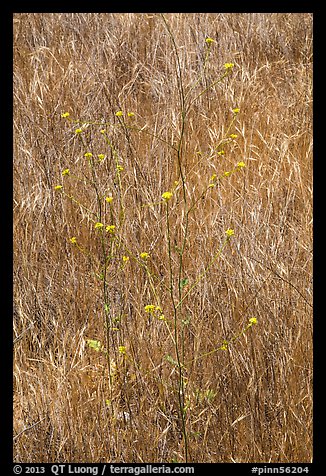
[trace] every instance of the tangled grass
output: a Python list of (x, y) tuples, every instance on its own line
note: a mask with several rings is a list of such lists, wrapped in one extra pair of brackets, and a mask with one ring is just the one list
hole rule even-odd
[[(23, 13), (14, 15), (14, 456), (16, 462), (185, 462), (185, 435), (189, 462), (311, 462), (312, 456), (312, 19), (310, 14), (165, 14), (175, 45), (159, 14), (39, 14)], [(111, 220), (106, 235), (119, 237), (104, 279), (110, 302), (110, 325), (103, 325), (103, 284), (100, 237), (101, 227), (89, 220), (99, 203), (89, 182), (86, 153), (97, 154), (96, 183), (106, 192), (105, 214)], [(184, 366), (176, 365), (169, 277), (179, 275), (179, 296), (184, 296), (177, 326)], [(183, 132), (180, 111), (180, 85), (194, 93)], [(177, 150), (181, 135), (184, 177), (181, 181)], [(110, 358), (100, 350), (110, 326)], [(234, 65), (224, 80), (211, 87), (228, 63)], [(225, 248), (211, 267), (210, 263), (225, 239), (225, 231), (229, 232)], [(187, 216), (184, 199), (190, 203), (193, 196), (199, 200)], [(100, 124), (112, 124), (105, 143)], [(240, 163), (246, 167), (216, 181)], [(159, 288), (160, 303), (153, 302), (153, 291)], [(54, 188), (62, 183), (68, 199)], [(242, 333), (250, 318), (255, 326)], [(184, 244), (185, 217), (188, 221)]]

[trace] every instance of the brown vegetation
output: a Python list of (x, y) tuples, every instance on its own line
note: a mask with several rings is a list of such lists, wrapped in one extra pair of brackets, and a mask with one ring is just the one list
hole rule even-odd
[[(132, 257), (122, 268), (122, 255), (147, 251), (166, 319), (173, 319), (169, 290), (169, 273), (164, 205), (154, 205), (179, 177), (175, 150), (168, 145), (177, 143), (180, 133), (180, 100), (173, 45), (160, 14), (26, 14), (14, 16), (14, 257), (14, 460), (24, 462), (184, 462), (184, 448), (177, 397), (177, 370), (165, 356), (175, 357), (173, 341), (167, 324), (144, 313), (144, 306), (154, 301), (147, 274)], [(187, 117), (182, 161), (186, 176), (187, 198), (200, 196), (212, 175), (231, 170), (238, 161), (244, 161), (247, 167), (220, 182), (209, 191), (190, 214), (182, 277), (188, 277), (190, 286), (207, 267), (223, 242), (227, 228), (235, 229), (235, 235), (211, 269), (184, 301), (178, 329), (184, 340), (186, 419), (190, 462), (310, 462), (312, 457), (312, 17), (308, 14), (166, 14), (176, 42), (185, 90), (196, 80), (194, 98), (220, 76), (225, 62), (235, 63), (232, 74), (197, 98)], [(101, 280), (97, 277), (101, 249), (93, 226), (84, 210), (54, 190), (65, 167), (80, 177), (88, 173), (84, 149), (74, 133), (76, 127), (60, 116), (67, 111), (72, 119), (106, 121), (116, 125), (108, 132), (125, 170), (121, 175), (123, 195), (114, 179), (115, 163), (96, 126), (87, 126), (88, 145), (93, 154), (104, 153), (108, 156), (98, 170), (98, 180), (125, 208), (125, 220), (118, 233), (122, 241), (110, 266), (111, 318), (115, 317), (118, 329), (110, 336), (112, 381), (110, 385), (105, 355), (86, 346), (87, 338), (105, 342)], [(180, 190), (171, 201), (172, 262), (177, 262), (185, 219)], [(65, 177), (65, 190), (94, 211), (97, 204), (92, 188)], [(239, 137), (225, 147), (225, 155), (217, 157), (213, 147), (224, 137), (234, 108), (241, 108), (231, 132)], [(199, 358), (241, 331), (253, 315), (259, 322), (225, 350)], [(119, 110), (135, 112), (134, 122), (143, 132), (121, 128), (114, 113)], [(204, 75), (200, 75), (209, 36), (215, 40)], [(91, 256), (80, 253), (68, 240), (74, 235)], [(126, 346), (127, 356), (118, 353), (118, 345)]]

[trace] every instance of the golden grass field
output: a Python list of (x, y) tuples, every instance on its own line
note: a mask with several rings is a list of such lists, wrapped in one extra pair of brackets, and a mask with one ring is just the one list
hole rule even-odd
[[(184, 412), (189, 462), (312, 462), (312, 14), (165, 14), (175, 45), (160, 14), (21, 13), (14, 15), (14, 462), (185, 462), (185, 443), (178, 399), (178, 370), (182, 370)], [(90, 218), (99, 205), (92, 185), (86, 152), (106, 155), (93, 171), (101, 193), (114, 197), (112, 203), (102, 204), (102, 219), (115, 226), (106, 282), (110, 310), (103, 311), (103, 288), (100, 234)], [(174, 276), (172, 295), (178, 301), (176, 284), (185, 232), (181, 273), (184, 297), (174, 323), (170, 277)], [(166, 320), (161, 320), (143, 310), (146, 305), (159, 303)], [(183, 130), (180, 97), (181, 86), (190, 103)], [(183, 368), (175, 366), (175, 329), (182, 349)], [(109, 354), (90, 348), (86, 339), (99, 340)], [(224, 241), (227, 228), (235, 232), (212, 265), (213, 260)], [(224, 174), (241, 161), (247, 166), (226, 178)], [(235, 64), (225, 79), (210, 87), (224, 74), (226, 62)], [(164, 204), (161, 195), (173, 188), (173, 198)], [(99, 124), (104, 123), (112, 148), (105, 141)], [(218, 145), (231, 133), (238, 136), (223, 144), (224, 155)], [(207, 188), (213, 173), (220, 177), (215, 187)], [(141, 252), (150, 253), (145, 265), (137, 258)], [(258, 323), (240, 334), (253, 316)], [(82, 126), (84, 145), (74, 130)], [(106, 312), (113, 327), (105, 326), (103, 316)], [(74, 236), (84, 253), (69, 241)], [(53, 187), (63, 183), (65, 194)], [(215, 40), (210, 46), (204, 41), (208, 36)], [(98, 124), (76, 124), (78, 119)], [(169, 236), (165, 217), (169, 209)], [(124, 170), (116, 172), (117, 159)], [(231, 344), (216, 351), (225, 340)], [(61, 176), (67, 167), (71, 176)], [(207, 49), (210, 55), (203, 68)], [(187, 206), (195, 204), (187, 216)]]

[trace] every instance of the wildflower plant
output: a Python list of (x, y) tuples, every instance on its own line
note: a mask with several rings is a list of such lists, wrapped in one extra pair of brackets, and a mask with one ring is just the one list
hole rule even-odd
[[(176, 175), (166, 188), (157, 192), (156, 201), (148, 206), (161, 207), (164, 217), (162, 242), (166, 249), (167, 263), (167, 279), (161, 281), (153, 265), (154, 255), (149, 248), (137, 249), (137, 243), (130, 244), (124, 233), (127, 206), (125, 202), (128, 190), (124, 177), (127, 173), (128, 162), (113, 141), (111, 131), (115, 128), (124, 131), (127, 144), (131, 147), (130, 133), (146, 134), (156, 138), (156, 134), (138, 126), (134, 112), (118, 109), (114, 110), (112, 123), (74, 120), (69, 112), (61, 114), (61, 118), (78, 127), (74, 130), (75, 138), (80, 141), (86, 169), (84, 180), (95, 196), (94, 207), (82, 203), (73, 195), (66, 193), (63, 184), (53, 187), (87, 214), (90, 225), (90, 233), (99, 244), (97, 260), (91, 261), (99, 263), (95, 273), (100, 282), (104, 341), (88, 339), (88, 346), (106, 356), (111, 395), (107, 401), (109, 406), (113, 405), (112, 359), (125, 365), (132, 363), (132, 342), (121, 341), (117, 335), (123, 325), (123, 318), (113, 315), (110, 282), (131, 267), (143, 272), (147, 282), (148, 299), (139, 313), (144, 319), (166, 327), (173, 349), (173, 355), (166, 355), (166, 361), (175, 368), (177, 377), (176, 390), (179, 427), (182, 438), (184, 461), (190, 460), (188, 420), (192, 402), (187, 391), (189, 381), (187, 376), (188, 368), (200, 359), (208, 358), (217, 351), (226, 352), (259, 321), (253, 316), (246, 325), (231, 338), (223, 340), (212, 349), (203, 353), (191, 362), (186, 360), (185, 333), (190, 322), (185, 306), (204, 280), (208, 279), (211, 271), (233, 239), (237, 239), (237, 230), (231, 226), (222, 232), (220, 242), (204, 269), (191, 279), (185, 273), (185, 261), (192, 258), (188, 247), (190, 218), (203, 199), (215, 193), (221, 183), (246, 167), (246, 163), (241, 159), (229, 170), (224, 169), (223, 161), (228, 147), (235, 147), (238, 137), (233, 128), (241, 110), (235, 104), (230, 109), (232, 116), (220, 141), (212, 146), (211, 160), (217, 164), (200, 191), (189, 193), (188, 179), (200, 166), (206, 155), (197, 151), (198, 160), (192, 168), (187, 167), (185, 148), (189, 133), (188, 119), (192, 106), (206, 93), (224, 81), (236, 67), (232, 62), (224, 63), (219, 77), (208, 84), (203, 82), (215, 40), (207, 36), (203, 45), (204, 51), (202, 67), (194, 81), (185, 87), (179, 51), (172, 30), (163, 13), (161, 18), (170, 39), (174, 58), (179, 97), (179, 134), (174, 144), (169, 144), (175, 167)], [(108, 156), (111, 161), (112, 189), (105, 188), (99, 179), (99, 168), (108, 162)], [(86, 139), (82, 126), (87, 125), (100, 135), (101, 149), (97, 150)], [(61, 180), (79, 180), (70, 166), (61, 171)], [(88, 253), (79, 243), (77, 229), (69, 240), (78, 252)], [(177, 235), (173, 229), (172, 216), (178, 206), (181, 211)], [(162, 300), (162, 291), (168, 298), (168, 303)], [(208, 392), (206, 400), (213, 399), (212, 394)], [(179, 236), (176, 244), (173, 236)]]

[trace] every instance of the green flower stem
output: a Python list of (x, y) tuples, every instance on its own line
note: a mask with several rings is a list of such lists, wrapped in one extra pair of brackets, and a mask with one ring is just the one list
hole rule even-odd
[(197, 285), (203, 278), (211, 268), (221, 254), (223, 250), (229, 241), (229, 237), (227, 237), (219, 250), (215, 255), (205, 270), (199, 276), (194, 283), (189, 289), (185, 295), (182, 298), (176, 305), (176, 308), (178, 308), (189, 294), (190, 294)]
[[(109, 374), (110, 388), (111, 386), (111, 370), (110, 347), (110, 333), (109, 335), (110, 323), (109, 314), (106, 310), (110, 308), (110, 303), (107, 282), (107, 270), (108, 266), (107, 259), (104, 230), (101, 230), (100, 240), (101, 244), (102, 256), (103, 294), (103, 304), (104, 314), (103, 314), (106, 342), (107, 351), (106, 355)], [(92, 184), (96, 195), (98, 211), (97, 214), (98, 222), (102, 223), (103, 211), (102, 201), (99, 190), (97, 184), (97, 177), (95, 172), (94, 161), (93, 156), (91, 156), (89, 162), (91, 170), (92, 178)], [(86, 145), (84, 139), (79, 135), (79, 136), (84, 148), (86, 149)]]
[(212, 83), (198, 94), (190, 103), (189, 101), (189, 103), (187, 111), (187, 114), (190, 109), (190, 108), (199, 97), (200, 97), (207, 91), (219, 83), (228, 75), (228, 71), (226, 71), (220, 78)]
[(192, 91), (204, 76), (208, 62), (209, 54), (210, 56), (211, 49), (209, 46), (207, 49), (206, 47), (206, 52), (203, 64), (202, 70), (199, 75), (199, 77), (189, 89), (186, 95), (185, 99), (187, 99)]
[(82, 208), (92, 215), (97, 216), (97, 214), (89, 209), (85, 206), (78, 200), (71, 195), (70, 195), (65, 192), (62, 193), (73, 202), (77, 204)]
[(183, 370), (184, 366), (180, 358), (179, 346), (178, 329), (178, 315), (177, 308), (174, 297), (174, 287), (173, 276), (172, 263), (171, 240), (169, 220), (169, 205), (167, 201), (166, 206), (166, 217), (167, 231), (168, 253), (169, 261), (170, 283), (170, 293), (171, 301), (173, 306), (174, 320), (174, 339), (176, 356), (177, 360), (178, 376), (178, 398), (179, 408), (182, 425), (182, 432), (184, 440), (185, 450), (185, 459), (188, 463), (188, 440), (186, 428), (184, 405), (184, 385)]
[(136, 126), (128, 126), (128, 129), (138, 131), (136, 132), (141, 132), (144, 134), (150, 135), (150, 136), (155, 138), (160, 141), (166, 144), (170, 147), (176, 151), (177, 151), (177, 147), (165, 140), (161, 138), (157, 135), (149, 131), (145, 130), (145, 126), (141, 128)]
[(118, 154), (115, 148), (107, 135), (108, 134), (104, 134), (105, 139), (110, 148), (116, 163), (116, 174), (118, 181), (120, 197), (121, 208), (120, 211), (120, 228), (122, 228), (125, 218), (125, 210), (123, 193), (121, 179), (120, 170), (119, 172), (118, 166), (120, 165), (119, 160)]
[(228, 341), (224, 341), (224, 343), (218, 347), (195, 358), (187, 362), (187, 365), (194, 363), (192, 362), (196, 362), (200, 359), (208, 356), (213, 354), (220, 350), (226, 350), (226, 348), (228, 348), (230, 344), (235, 342), (241, 338), (241, 336), (245, 334), (253, 325), (254, 324), (250, 323), (235, 336)]

